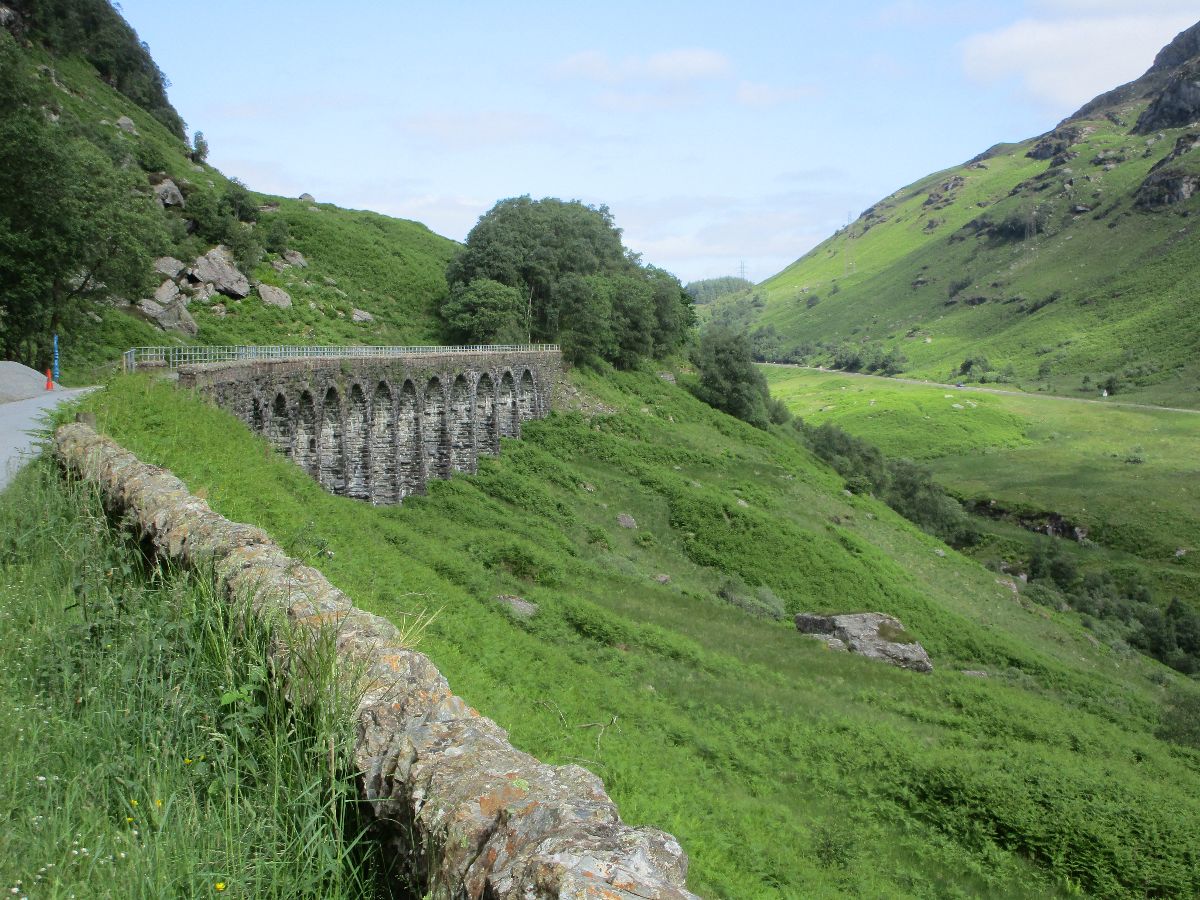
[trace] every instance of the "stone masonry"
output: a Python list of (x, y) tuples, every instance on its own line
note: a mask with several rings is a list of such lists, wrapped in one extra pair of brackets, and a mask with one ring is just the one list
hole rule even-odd
[(134, 529), (162, 557), (196, 571), (213, 574), (226, 597), (249, 599), (256, 613), (271, 622), (284, 616), (289, 624), (273, 649), (276, 670), (284, 672), (307, 642), (326, 634), (335, 640), (341, 677), (358, 683), (355, 756), (361, 793), (375, 813), (378, 834), (402, 872), (415, 879), (431, 898), (486, 898), (490, 900), (686, 900), (687, 857), (673, 837), (654, 828), (625, 826), (598, 778), (578, 765), (549, 766), (512, 747), (504, 730), (457, 698), (429, 658), (403, 645), (396, 626), (357, 608), (318, 571), (289, 557), (261, 529), (225, 520), (168, 471), (146, 464), (86, 425), (75, 423), (57, 429), (53, 449), (65, 468), (97, 486), (111, 514)]
[(444, 353), (382, 358), (328, 358), (199, 364), (180, 368), (180, 385), (200, 392), (265, 436), (279, 450), (320, 482), (328, 491), (380, 504), (398, 504), (407, 495), (424, 493), (428, 481), (476, 471), (479, 456), (499, 453), (501, 437), (520, 437), (522, 422), (547, 416), (562, 360), (559, 351), (516, 351), (501, 353)]

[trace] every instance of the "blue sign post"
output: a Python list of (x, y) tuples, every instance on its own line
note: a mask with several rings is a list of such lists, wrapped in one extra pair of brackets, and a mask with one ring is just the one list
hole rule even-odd
[(53, 379), (56, 384), (59, 380), (59, 342), (57, 332), (53, 336)]

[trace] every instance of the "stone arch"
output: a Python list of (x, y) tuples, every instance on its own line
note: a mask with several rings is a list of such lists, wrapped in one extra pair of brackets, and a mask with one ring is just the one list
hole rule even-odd
[(344, 436), (341, 414), (341, 399), (336, 387), (330, 386), (325, 393), (319, 432), (318, 463), (318, 479), (329, 492), (336, 494), (344, 494), (346, 490)]
[(434, 375), (426, 385), (421, 419), (422, 457), (426, 485), (434, 479), (449, 477), (449, 465), (448, 442), (445, 438), (446, 426), (446, 405), (443, 386), (439, 378)]
[(267, 437), (276, 450), (289, 457), (293, 456), (293, 442), (295, 435), (295, 429), (288, 413), (287, 402), (283, 392), (278, 392), (275, 397), (270, 407), (270, 415), (267, 430)]
[(520, 423), (536, 418), (538, 405), (536, 388), (530, 369), (525, 369), (522, 374), (517, 393), (518, 416)]
[(470, 386), (464, 374), (458, 374), (451, 385), (448, 422), (449, 453), (452, 472), (473, 472), (475, 463), (472, 407)]
[(316, 475), (317, 444), (316, 431), (316, 416), (314, 400), (310, 392), (306, 390), (300, 394), (297, 408), (294, 458), (298, 465), (311, 475)]
[(258, 434), (263, 434), (265, 431), (265, 422), (267, 412), (263, 400), (257, 394), (251, 399), (250, 425), (253, 431)]
[(371, 404), (368, 449), (369, 471), (368, 475), (370, 500), (378, 504), (392, 504), (398, 502), (396, 423), (393, 396), (387, 383), (381, 380), (373, 393)]
[(416, 388), (411, 380), (406, 380), (400, 392), (398, 414), (396, 422), (398, 492), (397, 501), (408, 495), (421, 493), (424, 485), (422, 467), (422, 448)]
[(500, 382), (497, 401), (498, 432), (500, 437), (515, 437), (519, 434), (517, 414), (516, 389), (513, 376), (511, 371), (506, 370), (503, 374)]
[(355, 383), (351, 386), (346, 416), (344, 441), (346, 461), (346, 495), (359, 499), (370, 499), (369, 472), (369, 449), (367, 403), (364, 392), (359, 384)]
[(496, 390), (494, 381), (486, 371), (480, 377), (476, 387), (473, 422), (475, 434), (475, 444), (478, 454), (496, 455), (499, 451), (499, 438), (497, 430), (496, 401)]

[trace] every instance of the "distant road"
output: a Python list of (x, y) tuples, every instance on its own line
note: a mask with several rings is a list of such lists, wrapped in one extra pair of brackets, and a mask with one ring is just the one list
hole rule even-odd
[(51, 410), (60, 403), (88, 392), (96, 388), (64, 389), (59, 388), (24, 400), (0, 403), (0, 492), (6, 487), (20, 469), (35, 455), (34, 438), (33, 432), (41, 427), (43, 414)]
[(1200, 409), (1191, 409), (1134, 403), (1109, 399), (1094, 399), (992, 388), (970, 385), (965, 385), (961, 388), (955, 385), (924, 380), (883, 376), (818, 367), (812, 367), (795, 364), (761, 363), (760, 365), (784, 368), (793, 368), (841, 376), (875, 379), (887, 382), (911, 384), (960, 391), (1005, 395), (1036, 399), (1050, 399), (1107, 406), (1156, 411), (1169, 411), (1200, 415)]

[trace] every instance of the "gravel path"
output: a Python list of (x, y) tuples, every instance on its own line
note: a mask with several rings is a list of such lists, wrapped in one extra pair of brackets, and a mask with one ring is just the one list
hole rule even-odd
[(4, 489), (23, 465), (36, 455), (35, 436), (32, 432), (42, 427), (44, 414), (66, 400), (88, 392), (96, 388), (81, 388), (77, 389), (60, 389), (33, 396), (26, 399), (0, 403), (0, 492)]

